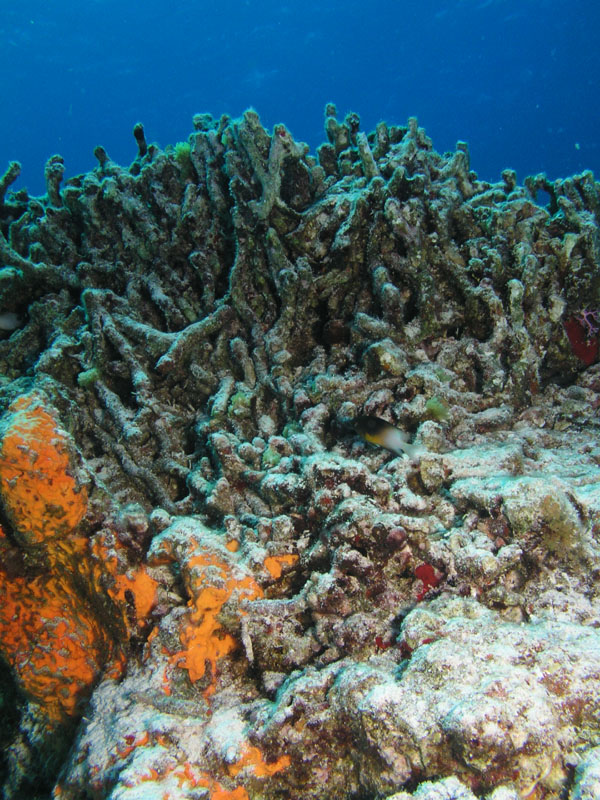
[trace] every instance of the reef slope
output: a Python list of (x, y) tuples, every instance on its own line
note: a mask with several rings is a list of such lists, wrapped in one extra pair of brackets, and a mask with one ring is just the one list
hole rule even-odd
[[(590, 172), (550, 183), (542, 174), (519, 184), (510, 169), (494, 185), (477, 179), (464, 142), (453, 153), (437, 154), (416, 120), (364, 134), (354, 113), (342, 122), (326, 107), (327, 142), (313, 155), (280, 124), (269, 134), (253, 110), (236, 120), (198, 115), (189, 141), (164, 150), (147, 143), (141, 125), (134, 129), (139, 155), (126, 169), (97, 147), (98, 168), (63, 183), (63, 160), (55, 155), (46, 166), (47, 196), (8, 191), (20, 168), (12, 163), (0, 183), (0, 687), (5, 719), (0, 770), (5, 798), (111, 799), (314, 800), (584, 798), (599, 792), (600, 696), (600, 368), (597, 355), (600, 320), (600, 187)], [(412, 437), (416, 455), (404, 458), (364, 442), (351, 423), (360, 414), (381, 417)]]

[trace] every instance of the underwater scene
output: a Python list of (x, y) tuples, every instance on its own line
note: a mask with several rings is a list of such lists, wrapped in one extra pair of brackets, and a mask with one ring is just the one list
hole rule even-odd
[(0, 743), (0, 796), (5, 800), (592, 800), (600, 797), (600, 221), (599, 6), (589, 0), (478, 0), (287, 3), (224, 0), (220, 3), (95, 0), (26, 0), (4, 8), (0, 23), (3, 123), (0, 127)]

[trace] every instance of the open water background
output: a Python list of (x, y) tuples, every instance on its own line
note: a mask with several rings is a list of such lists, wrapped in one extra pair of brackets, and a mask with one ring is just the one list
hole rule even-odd
[(115, 161), (129, 165), (137, 151), (131, 131), (137, 121), (144, 123), (147, 139), (164, 145), (188, 138), (194, 112), (238, 115), (252, 105), (268, 128), (283, 121), (297, 139), (307, 141), (313, 149), (324, 140), (323, 113), (325, 102), (334, 101), (342, 118), (349, 110), (359, 112), (364, 130), (371, 130), (380, 119), (403, 125), (408, 116), (417, 116), (438, 151), (453, 149), (457, 140), (469, 141), (472, 168), (484, 179), (497, 181), (503, 168), (516, 168), (520, 182), (528, 174), (544, 171), (553, 179), (591, 168), (600, 178), (600, 4), (597, 0), (332, 0), (229, 0), (165, 2), (159, 0), (0, 0), (0, 173), (13, 158), (22, 162), (24, 172), (16, 185), (43, 194), (43, 164), (56, 151), (65, 157), (67, 177), (96, 166), (92, 148), (101, 143)]

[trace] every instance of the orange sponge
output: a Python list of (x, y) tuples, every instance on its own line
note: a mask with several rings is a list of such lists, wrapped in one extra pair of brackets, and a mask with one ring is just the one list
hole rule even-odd
[(111, 620), (121, 618), (128, 635), (137, 633), (156, 601), (156, 583), (143, 565), (134, 568), (129, 565), (125, 548), (118, 543), (109, 550), (99, 534), (92, 540), (82, 536), (78, 528), (87, 511), (88, 501), (87, 489), (76, 481), (69, 436), (57, 423), (54, 412), (39, 393), (31, 393), (16, 399), (0, 422), (0, 501), (12, 527), (12, 535), (26, 555), (36, 555), (32, 562), (38, 571), (43, 566), (44, 574), (24, 575), (22, 565), (19, 570), (2, 564), (2, 553), (11, 551), (4, 532), (0, 528), (0, 651), (14, 670), (17, 680), (28, 695), (45, 708), (50, 718), (60, 720), (77, 714), (80, 700), (86, 698), (101, 672), (111, 659), (117, 666), (124, 661), (120, 650), (99, 610), (112, 603), (118, 616), (111, 615)]
[(250, 575), (236, 575), (231, 565), (206, 549), (201, 549), (198, 553), (192, 556), (186, 564), (186, 581), (190, 594), (188, 623), (184, 628), (181, 635), (183, 649), (174, 656), (174, 661), (189, 671), (189, 678), (193, 683), (204, 676), (207, 663), (211, 668), (211, 677), (213, 682), (207, 691), (209, 695), (214, 688), (216, 662), (236, 648), (237, 642), (230, 634), (225, 632), (217, 618), (220, 611), (235, 590), (240, 599), (253, 599), (262, 596), (262, 590)]
[(56, 576), (38, 576), (32, 579), (20, 577), (9, 580), (4, 572), (0, 571), (0, 639), (3, 656), (12, 666), (22, 687), (29, 696), (45, 707), (50, 719), (59, 720), (77, 713), (80, 699), (87, 699), (89, 688), (97, 678), (111, 649), (111, 645), (90, 608), (76, 595), (71, 587)]
[(4, 508), (14, 527), (15, 534), (25, 548), (37, 545), (69, 533), (79, 524), (87, 510), (87, 491), (79, 485), (71, 473), (67, 434), (59, 428), (54, 418), (45, 407), (42, 397), (33, 393), (21, 397), (12, 404), (0, 427), (0, 495)]

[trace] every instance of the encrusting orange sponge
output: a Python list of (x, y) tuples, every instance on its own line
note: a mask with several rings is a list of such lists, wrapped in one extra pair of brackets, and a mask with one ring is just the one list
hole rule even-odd
[[(218, 662), (238, 647), (238, 640), (223, 627), (219, 618), (224, 606), (232, 597), (236, 598), (235, 613), (239, 618), (244, 615), (244, 603), (263, 596), (263, 591), (250, 573), (229, 549), (216, 541), (209, 533), (199, 541), (201, 523), (194, 521), (195, 528), (189, 528), (190, 523), (183, 522), (168, 529), (154, 542), (150, 555), (150, 564), (157, 565), (174, 562), (180, 564), (181, 573), (188, 596), (186, 613), (179, 618), (179, 633), (181, 648), (170, 655), (170, 664), (188, 671), (189, 678), (193, 683), (202, 679), (205, 686), (204, 695), (207, 700), (216, 688)], [(164, 687), (165, 692), (169, 694), (170, 688), (167, 680)]]
[(207, 663), (211, 669), (211, 684), (205, 693), (210, 694), (214, 689), (215, 673), (217, 661), (237, 647), (236, 639), (224, 631), (217, 617), (223, 606), (236, 590), (241, 598), (249, 600), (262, 596), (262, 590), (250, 575), (237, 576), (230, 565), (209, 551), (202, 549), (198, 553), (192, 556), (186, 564), (187, 582), (191, 597), (189, 604), (189, 624), (185, 625), (181, 634), (183, 649), (172, 657), (176, 664), (188, 670), (191, 682), (195, 682), (204, 676)]
[(20, 684), (28, 695), (45, 708), (49, 717), (57, 721), (77, 713), (79, 709), (79, 701), (87, 698), (88, 689), (98, 677), (111, 648), (111, 644), (93, 612), (73, 590), (71, 586), (57, 576), (37, 576), (32, 579), (21, 577), (8, 579), (6, 573), (0, 570), (0, 648), (5, 659), (11, 664)]
[(25, 548), (68, 534), (79, 524), (88, 509), (86, 488), (78, 485), (71, 472), (67, 434), (60, 429), (39, 395), (30, 394), (19, 397), (11, 406), (0, 425), (0, 495), (4, 509), (13, 524), (15, 536)]
[[(5, 530), (0, 529), (0, 652), (12, 667), (18, 682), (29, 697), (44, 707), (50, 719), (58, 721), (75, 715), (103, 670), (110, 663), (123, 664), (122, 651), (97, 612), (109, 602), (115, 607), (128, 633), (146, 617), (156, 601), (156, 582), (148, 574), (144, 565), (128, 569), (126, 554), (114, 548), (109, 556), (98, 537), (94, 544), (78, 530), (88, 508), (88, 490), (75, 479), (74, 448), (41, 394), (33, 392), (17, 398), (0, 421), (0, 500), (7, 519), (11, 525), (11, 537), (31, 559), (36, 571), (33, 575), (3, 563), (2, 554), (10, 550)], [(130, 620), (132, 603), (136, 609), (134, 623)]]

